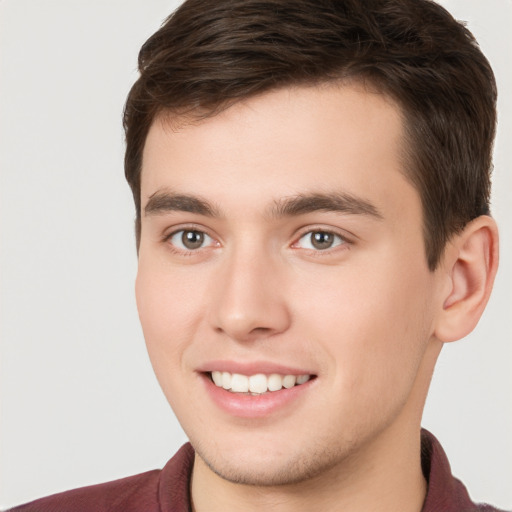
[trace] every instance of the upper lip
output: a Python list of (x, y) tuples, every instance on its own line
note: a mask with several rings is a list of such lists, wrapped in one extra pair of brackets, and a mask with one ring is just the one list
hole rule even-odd
[(294, 367), (277, 363), (265, 361), (241, 362), (226, 360), (217, 360), (204, 363), (198, 367), (196, 371), (203, 373), (208, 373), (214, 371), (222, 371), (249, 376), (257, 374), (263, 374), (268, 375), (272, 374), (289, 375), (315, 375), (312, 371), (303, 367)]

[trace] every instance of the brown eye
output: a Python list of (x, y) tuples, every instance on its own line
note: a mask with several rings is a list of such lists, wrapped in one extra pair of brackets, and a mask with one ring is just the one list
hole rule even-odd
[(196, 249), (202, 246), (204, 239), (204, 234), (200, 232), (196, 231), (184, 231), (181, 238), (184, 246), (188, 249)]
[(312, 246), (319, 250), (326, 249), (330, 248), (334, 241), (334, 235), (330, 233), (322, 232), (315, 232), (311, 234), (311, 242)]
[(310, 231), (300, 238), (297, 244), (300, 247), (320, 251), (329, 249), (345, 243), (341, 236), (327, 231)]
[(196, 250), (201, 248), (212, 243), (212, 239), (208, 235), (203, 232), (194, 230), (181, 230), (174, 233), (169, 239), (170, 243), (179, 249), (186, 251)]

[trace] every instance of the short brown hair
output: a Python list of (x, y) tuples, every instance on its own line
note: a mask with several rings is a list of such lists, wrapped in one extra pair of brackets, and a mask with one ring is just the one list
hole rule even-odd
[(140, 76), (129, 93), (124, 112), (124, 125), (126, 136), (125, 173), (133, 193), (136, 207), (137, 244), (139, 243), (141, 210), (140, 181), (143, 148), (150, 127), (158, 115), (209, 117), (239, 100), (274, 89), (295, 85), (313, 85), (334, 80), (358, 80), (391, 97), (401, 108), (405, 122), (405, 174), (420, 194), (424, 216), (424, 238), (429, 269), (435, 269), (447, 241), (471, 220), (489, 212), (490, 178), (496, 119), (496, 85), (492, 70), (470, 31), (435, 2), (428, 0), (187, 0), (167, 19), (163, 25), (143, 46), (139, 55)]

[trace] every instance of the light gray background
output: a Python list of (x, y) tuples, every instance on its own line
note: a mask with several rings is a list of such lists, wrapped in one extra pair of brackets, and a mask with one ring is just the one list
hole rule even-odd
[[(137, 49), (179, 2), (159, 0), (5, 0), (0, 3), (1, 316), (1, 439), (0, 508), (66, 489), (118, 478), (162, 466), (185, 439), (153, 376), (138, 322), (133, 291), (136, 263), (132, 226), (133, 214), (131, 194), (123, 179), (121, 113), (126, 93), (135, 78)], [(493, 298), (475, 334), (444, 349), (435, 375), (423, 423), (439, 437), (449, 455), (454, 473), (466, 483), (474, 499), (512, 508), (512, 206), (509, 199), (512, 191), (512, 123), (511, 0), (447, 0), (442, 2), (460, 19), (467, 20), (494, 66), (500, 86), (500, 131), (496, 146), (493, 211), (502, 231), (502, 263)]]

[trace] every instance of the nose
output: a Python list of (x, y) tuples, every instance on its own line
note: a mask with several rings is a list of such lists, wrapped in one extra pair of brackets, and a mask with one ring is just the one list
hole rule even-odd
[(261, 251), (257, 253), (253, 251), (249, 254), (240, 251), (232, 254), (224, 261), (216, 274), (214, 287), (213, 300), (211, 304), (211, 323), (215, 330), (237, 341), (249, 341), (262, 338), (267, 338), (287, 330), (291, 319), (287, 301), (285, 282), (285, 271), (282, 267), (282, 263), (276, 261)]

